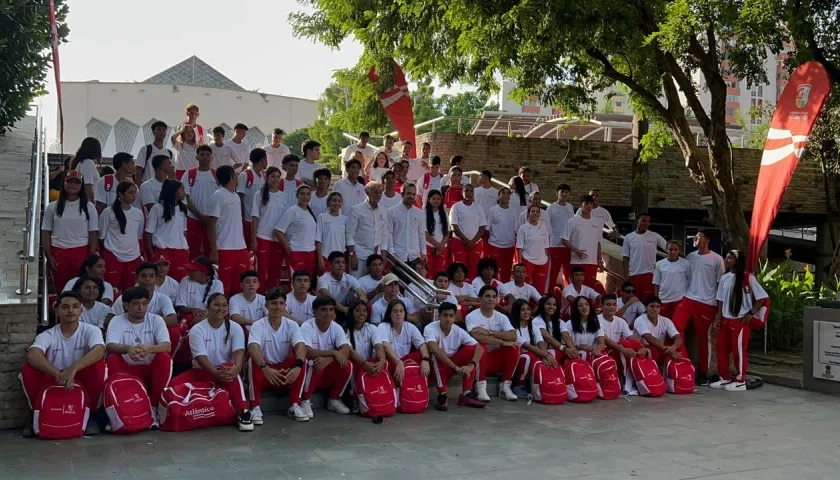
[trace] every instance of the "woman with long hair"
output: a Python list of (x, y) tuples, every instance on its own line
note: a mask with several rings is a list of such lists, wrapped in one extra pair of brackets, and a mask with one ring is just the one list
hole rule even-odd
[(300, 185), (296, 192), (297, 204), (289, 205), (274, 228), (274, 236), (281, 244), (287, 256), (287, 264), (291, 274), (298, 270), (304, 270), (310, 273), (311, 278), (317, 278), (323, 271), (323, 263), (318, 261), (322, 256), (321, 251), (321, 236), (316, 217), (309, 206), (312, 193), (311, 188), (307, 185)]
[(519, 227), (516, 239), (516, 245), (520, 259), (525, 266), (527, 273), (526, 282), (534, 286), (541, 295), (546, 293), (548, 289), (549, 258), (546, 252), (550, 244), (549, 239), (549, 230), (546, 223), (541, 221), (542, 209), (535, 203), (528, 208), (528, 222)]
[(97, 210), (89, 198), (83, 184), (82, 173), (71, 169), (66, 174), (60, 188), (58, 200), (51, 202), (44, 208), (41, 231), (41, 244), (47, 260), (48, 271), (56, 288), (63, 286), (78, 273), (86, 257), (98, 250), (99, 230)]
[(103, 242), (103, 250), (102, 254), (106, 266), (105, 279), (122, 291), (133, 286), (135, 282), (135, 268), (142, 262), (140, 240), (142, 239), (145, 220), (143, 212), (134, 206), (138, 190), (134, 183), (126, 181), (120, 182), (117, 188), (117, 198), (111, 206), (102, 212), (99, 221), (99, 229)]
[(524, 182), (521, 177), (515, 176), (510, 179), (509, 185), (512, 195), (512, 199), (510, 204), (516, 213), (517, 219), (520, 214), (526, 210), (528, 206), (528, 194)]
[(528, 392), (525, 387), (529, 383), (533, 363), (542, 360), (550, 369), (557, 366), (556, 358), (547, 348), (539, 329), (534, 327), (533, 310), (526, 299), (516, 299), (512, 305), (510, 319), (512, 325), (516, 331), (518, 344), (520, 348), (519, 360), (513, 378), (513, 393), (520, 398), (528, 398)]
[(102, 297), (100, 301), (110, 306), (118, 295), (115, 291), (112, 285), (104, 280), (105, 270), (105, 261), (97, 254), (87, 255), (79, 268), (77, 276), (69, 280), (61, 291), (71, 291), (81, 277), (90, 276), (97, 278), (103, 282)]
[(189, 261), (189, 247), (186, 236), (187, 213), (186, 196), (183, 184), (176, 180), (164, 180), (158, 203), (154, 205), (149, 212), (145, 230), (145, 242), (147, 258), (153, 259), (161, 255), (169, 261), (171, 275), (176, 281), (180, 281), (186, 274), (185, 266)]
[(350, 359), (355, 366), (353, 370), (354, 378), (353, 390), (356, 396), (353, 407), (357, 407), (358, 395), (362, 390), (362, 375), (388, 375), (387, 367), (386, 354), (377, 332), (377, 327), (370, 323), (370, 315), (366, 304), (357, 299), (350, 302), (348, 309), (350, 313), (347, 317), (345, 328), (346, 333), (351, 345)]
[(490, 208), (487, 220), (488, 226), (487, 257), (497, 258), (498, 268), (498, 277), (503, 284), (510, 281), (516, 246), (516, 236), (518, 225), (518, 210), (511, 206), (511, 189), (503, 186), (499, 191), (499, 197), (498, 204)]
[(328, 212), (322, 213), (318, 216), (318, 228), (320, 232), (321, 252), (324, 271), (329, 271), (330, 267), (328, 259), (329, 254), (336, 251), (346, 254), (346, 232), (347, 216), (342, 214), (343, 196), (338, 192), (331, 192), (327, 198)]
[(386, 152), (382, 151), (378, 151), (364, 166), (364, 175), (367, 181), (381, 181), (383, 174), (390, 169), (390, 158)]
[(173, 146), (176, 152), (176, 158), (174, 162), (176, 173), (176, 178), (180, 178), (185, 171), (198, 167), (196, 150), (199, 144), (197, 138), (195, 130), (192, 126), (184, 124), (181, 130), (173, 134), (170, 139)]
[(217, 277), (214, 265), (206, 257), (198, 257), (192, 262), (184, 266), (189, 273), (181, 280), (175, 305), (180, 318), (187, 319), (190, 326), (206, 318), (207, 314), (205, 307), (209, 296), (216, 293), (224, 293), (224, 288), (222, 283)]
[(567, 331), (563, 335), (567, 349), (577, 352), (584, 351), (589, 361), (605, 353), (606, 346), (603, 332), (596, 314), (595, 309), (589, 299), (583, 296), (579, 296), (572, 301), (571, 318), (567, 323)]
[(111, 308), (103, 303), (101, 303), (104, 287), (101, 279), (90, 275), (83, 275), (78, 279), (73, 287), (72, 291), (80, 295), (82, 305), (83, 309), (79, 321), (81, 322), (95, 325), (103, 330), (106, 328), (105, 321), (111, 312)]
[(239, 374), (243, 370), (245, 355), (245, 341), (244, 332), (241, 326), (229, 319), (228, 303), (223, 293), (213, 293), (207, 300), (206, 306), (208, 314), (206, 318), (194, 326), (190, 331), (189, 345), (193, 360), (193, 368), (172, 379), (170, 385), (199, 382), (212, 382), (218, 384), (228, 392), (232, 404), (238, 415), (238, 427), (240, 431), (250, 431), (254, 429), (248, 404), (244, 394), (244, 387)]
[(259, 194), (254, 196), (254, 203), (251, 209), (251, 219), (252, 237), (256, 243), (256, 258), (261, 290), (265, 292), (280, 286), (282, 267), (285, 257), (285, 253), (280, 242), (274, 237), (274, 227), (282, 216), (286, 207), (284, 200), (284, 192), (279, 189), (283, 178), (283, 173), (278, 167), (272, 166), (267, 168), (265, 175), (266, 181), (261, 188)]
[[(727, 255), (724, 262), (728, 272), (721, 277), (717, 291), (718, 310), (715, 322), (718, 328), (716, 344), (719, 380), (710, 384), (711, 388), (721, 388), (728, 391), (746, 391), (745, 380), (748, 366), (747, 355), (751, 327), (764, 325), (763, 310), (769, 296), (753, 274), (748, 275), (745, 285), (746, 253), (739, 250), (732, 250)], [(733, 378), (731, 373), (729, 359), (732, 354), (737, 373)]]
[(562, 332), (567, 328), (565, 322), (561, 319), (559, 302), (554, 295), (549, 294), (540, 298), (539, 302), (532, 321), (532, 326), (534, 330), (539, 332), (547, 347), (557, 361), (562, 361), (565, 357)]
[(73, 159), (71, 166), (71, 170), (81, 172), (88, 200), (89, 199), (94, 200), (94, 187), (100, 179), (100, 174), (98, 168), (101, 161), (102, 153), (100, 141), (93, 137), (87, 137), (82, 142)]
[(429, 353), (423, 336), (419, 330), (413, 323), (406, 321), (407, 315), (407, 310), (404, 302), (398, 298), (388, 303), (382, 323), (377, 326), (378, 334), (388, 360), (388, 369), (393, 376), (397, 385), (401, 384), (404, 377), (404, 362), (411, 361), (419, 365), (422, 377), (427, 377), (430, 371), (430, 360)]
[(433, 189), (428, 192), (427, 199), (425, 203), (427, 260), (427, 277), (431, 278), (439, 272), (445, 270), (451, 255), (449, 245), (449, 241), (451, 237), (449, 226), (448, 216), (443, 204), (443, 198), (441, 192)]

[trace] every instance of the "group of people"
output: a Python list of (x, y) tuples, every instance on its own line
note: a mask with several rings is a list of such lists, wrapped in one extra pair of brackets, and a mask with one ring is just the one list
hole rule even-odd
[[(282, 144), (284, 132), (276, 128), (272, 144), (263, 148), (241, 147), (248, 127), (237, 123), (233, 139), (225, 142), (223, 128), (213, 128), (213, 143), (204, 138), (196, 106), (189, 105), (188, 118), (166, 144), (168, 126), (159, 121), (151, 126), (155, 141), (137, 154), (116, 153), (112, 173), (100, 175), (101, 148), (95, 138), (86, 139), (62, 176), (57, 200), (45, 207), (41, 236), (53, 284), (61, 289), (54, 307), (58, 324), (36, 337), (20, 377), (30, 400), (47, 385), (87, 388), (92, 411), (99, 407), (106, 374), (128, 372), (144, 380), (155, 405), (166, 386), (209, 380), (227, 389), (243, 432), (263, 423), (260, 401), (264, 388), (287, 388), (290, 398), (289, 416), (301, 422), (313, 418), (311, 397), (317, 389), (328, 391), (327, 409), (344, 415), (356, 409), (359, 375), (391, 375), (398, 389), (411, 363), (437, 387), (436, 409), (448, 410), (447, 381), (456, 374), (464, 380), (458, 405), (482, 407), (488, 402), (487, 376), (500, 376), (498, 396), (511, 401), (529, 396), (530, 366), (538, 361), (557, 369), (565, 360), (612, 355), (621, 366), (634, 356), (682, 359), (686, 329), (692, 324), (699, 345), (698, 384), (734, 391), (745, 390), (746, 355), (750, 326), (758, 319), (768, 297), (753, 276), (745, 277), (745, 252), (731, 251), (724, 259), (709, 249), (711, 233), (701, 230), (693, 240), (696, 250), (682, 259), (679, 242), (666, 240), (649, 229), (650, 215), (640, 214), (635, 231), (623, 237), (624, 282), (617, 293), (607, 292), (595, 276), (604, 267), (599, 244), (605, 233), (616, 227), (594, 188), (572, 206), (570, 185), (558, 184), (552, 203), (543, 211), (541, 194), (527, 167), (520, 168), (507, 187), (492, 187), (493, 172), (482, 171), (475, 187), (466, 173), (465, 157), (454, 155), (445, 174), (429, 143), (421, 145), (421, 157), (411, 158), (409, 141), (397, 152), (390, 137), (376, 150), (365, 133), (342, 153), (344, 176), (331, 186), (333, 174), (319, 162), (321, 145), (311, 139), (303, 143), (300, 158)], [(709, 378), (710, 327), (717, 321), (718, 381)], [(407, 264), (435, 287), (431, 296), (392, 266)], [(626, 394), (637, 393), (626, 367), (620, 371)], [(737, 372), (730, 373), (729, 356), (733, 355)], [(657, 250), (667, 250), (667, 257), (657, 261)], [(89, 434), (100, 427), (91, 420)]]

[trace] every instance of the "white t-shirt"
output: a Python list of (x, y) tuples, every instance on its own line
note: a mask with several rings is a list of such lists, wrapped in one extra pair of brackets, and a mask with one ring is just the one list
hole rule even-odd
[(335, 251), (344, 253), (346, 250), (346, 245), (345, 241), (347, 217), (342, 213), (337, 216), (333, 216), (329, 213), (325, 213), (320, 215), (318, 220), (320, 232), (321, 252), (324, 257), (329, 257), (329, 254)]
[(148, 233), (152, 234), (153, 245), (158, 248), (165, 249), (178, 249), (185, 250), (189, 248), (185, 234), (186, 230), (187, 216), (181, 209), (176, 206), (173, 213), (172, 218), (168, 222), (164, 220), (164, 206), (161, 204), (155, 204), (149, 212), (145, 230)]
[(578, 257), (575, 253), (571, 253), (571, 265), (583, 264), (598, 265), (599, 261), (598, 256), (598, 249), (600, 241), (602, 237), (602, 230), (600, 222), (592, 215), (590, 219), (586, 219), (580, 216), (575, 216), (568, 221), (562, 238), (569, 241), (575, 248), (585, 250), (587, 257), (585, 260)]
[[(524, 326), (518, 326), (514, 328), (517, 334), (517, 345), (521, 347), (523, 344), (528, 343), (534, 346), (538, 345), (543, 339), (539, 329), (533, 329), (529, 331), (528, 325)], [(533, 337), (533, 343), (532, 340), (532, 335)]]
[(479, 186), (474, 188), (475, 195), (474, 199), (475, 203), (482, 207), (485, 211), (485, 215), (489, 217), (489, 210), (498, 204), (499, 190), (493, 187), (487, 187)]
[(373, 358), (375, 351), (375, 346), (381, 344), (376, 326), (369, 323), (364, 323), (361, 329), (346, 332), (349, 341), (351, 334), (353, 337), (353, 341), (351, 344), (355, 343), (355, 351), (365, 360)]
[(628, 323), (622, 318), (614, 315), (611, 321), (606, 320), (602, 314), (599, 314), (597, 318), (601, 325), (601, 329), (606, 337), (614, 342), (617, 342), (623, 339), (630, 338), (632, 335)]
[(148, 180), (143, 182), (140, 186), (139, 191), (139, 196), (140, 200), (143, 205), (156, 204), (159, 202), (160, 193), (164, 184), (153, 177)]
[(582, 296), (588, 299), (593, 302), (597, 299), (598, 293), (591, 288), (585, 285), (581, 285), (580, 291), (577, 291), (574, 286), (574, 284), (570, 283), (562, 289), (563, 307), (569, 303), (567, 297), (572, 296), (570, 297), (576, 298)]
[[(295, 205), (298, 203), (297, 196), (297, 190), (299, 187), (298, 182), (300, 181), (295, 179), (291, 180), (287, 180), (284, 176), (278, 185), (278, 189), (282, 196), (284, 205), (289, 206)], [(326, 207), (326, 199), (329, 195), (324, 198), (324, 204)], [(314, 194), (312, 198), (316, 196)], [(311, 206), (311, 200), (310, 202), (310, 208)]]
[[(103, 280), (104, 289), (102, 297), (103, 301), (105, 299), (112, 301), (114, 300), (114, 291), (113, 286), (109, 283)], [(75, 277), (68, 281), (63, 288), (62, 292), (71, 291), (76, 283), (80, 277)]]
[(316, 217), (323, 213), (329, 213), (329, 208), (327, 204), (327, 198), (329, 197), (329, 193), (323, 196), (324, 197), (319, 197), (315, 191), (313, 191), (310, 199), (309, 206), (311, 210), (312, 210)]
[(496, 248), (509, 248), (515, 246), (518, 221), (518, 215), (516, 210), (510, 207), (506, 208), (497, 205), (490, 208), (487, 219), (489, 234), (488, 243)]
[(308, 163), (304, 158), (299, 164), (299, 168), (297, 176), (299, 178), (302, 180), (314, 180), (314, 172), (320, 169), (325, 168), (322, 163), (318, 162)]
[(333, 350), (337, 350), (344, 345), (349, 345), (349, 341), (344, 331), (338, 323), (331, 321), (325, 333), (319, 329), (314, 318), (305, 321), (301, 328), (301, 332), (306, 346), (313, 349), (329, 351)]
[(659, 315), (657, 325), (654, 326), (646, 314), (637, 318), (634, 326), (634, 330), (638, 338), (640, 338), (645, 345), (649, 343), (642, 337), (646, 334), (650, 334), (661, 342), (666, 342), (666, 337), (675, 338), (679, 333), (671, 320), (665, 317)]
[(365, 159), (364, 163), (371, 160), (375, 155), (377, 151), (375, 147), (367, 143), (364, 147), (359, 147), (357, 142), (346, 147), (342, 152), (342, 173), (344, 173), (344, 164), (351, 159), (354, 158), (356, 152), (360, 152), (364, 155)]
[(250, 153), (251, 147), (244, 139), (237, 143), (233, 139), (225, 140), (225, 144), (229, 147), (232, 153), (234, 164), (240, 163), (244, 166), (248, 165), (250, 161)]
[(545, 224), (532, 225), (531, 223), (526, 223), (519, 227), (516, 244), (518, 249), (522, 249), (522, 258), (535, 265), (544, 265), (548, 263), (548, 258), (546, 250), (549, 246), (549, 235)]
[[(182, 176), (180, 180), (183, 184), (186, 194), (190, 201), (200, 213), (207, 215), (212, 207), (212, 195), (219, 187), (215, 175), (213, 171), (202, 171), (196, 170), (194, 185), (190, 185), (189, 178), (189, 171), (185, 172)], [(193, 213), (189, 211), (188, 215), (190, 218), (197, 219)]]
[(540, 295), (536, 289), (531, 284), (525, 283), (521, 286), (517, 286), (515, 281), (513, 280), (501, 285), (498, 290), (501, 298), (511, 294), (516, 299), (523, 299), (529, 301), (538, 302), (540, 299)]
[[(177, 306), (206, 310), (205, 292), (207, 291), (206, 285), (190, 280), (189, 276), (185, 276), (180, 282), (177, 297), (175, 304)], [(207, 294), (207, 298), (214, 293), (224, 293), (224, 288), (222, 283), (219, 279), (214, 279), (211, 284), (210, 290)]]
[(571, 204), (560, 205), (555, 202), (550, 205), (547, 210), (548, 216), (550, 220), (551, 229), (550, 234), (550, 246), (565, 248), (562, 243), (563, 232), (569, 220), (574, 217), (574, 210)]
[(56, 213), (57, 201), (50, 202), (44, 210), (41, 230), (51, 231), (51, 246), (56, 248), (67, 249), (89, 245), (89, 232), (99, 231), (98, 215), (95, 205), (89, 201), (87, 205), (87, 211), (90, 219), (85, 218), (85, 213), (79, 211), (79, 199), (65, 202), (64, 212), (60, 218)]
[(283, 214), (274, 228), (284, 234), (293, 252), (311, 252), (315, 250), (315, 241), (320, 242), (321, 233), (317, 223), (310, 211), (301, 208), (296, 204), (287, 209)]
[(163, 285), (155, 285), (155, 291), (169, 298), (173, 305), (174, 305), (177, 298), (179, 287), (179, 283), (171, 277), (167, 275), (164, 280)]
[(402, 200), (401, 194), (395, 192), (394, 197), (388, 197), (383, 191), (383, 194), (378, 205), (386, 210), (387, 210), (395, 206), (400, 204)]
[[(153, 346), (170, 342), (170, 338), (164, 319), (157, 314), (147, 313), (143, 321), (139, 324), (131, 323), (126, 314), (121, 314), (112, 318), (109, 323), (106, 335), (106, 345), (111, 344), (134, 346), (135, 345), (149, 345)], [(130, 365), (149, 365), (154, 358), (154, 354), (147, 356), (141, 360), (134, 360), (127, 354), (122, 354), (123, 359)]]
[(317, 283), (317, 290), (325, 289), (330, 292), (339, 304), (344, 305), (347, 303), (347, 298), (351, 292), (361, 288), (356, 278), (346, 273), (342, 274), (342, 278), (337, 281), (329, 271), (319, 277)]
[(291, 153), (289, 147), (281, 143), (276, 149), (273, 145), (269, 144), (263, 147), (262, 147), (266, 152), (268, 160), (268, 165), (276, 167), (283, 170), (282, 165), (282, 161), (283, 157)]
[(312, 305), (316, 297), (312, 295), (307, 294), (303, 302), (298, 302), (293, 293), (290, 293), (287, 297), (286, 307), (289, 314), (301, 321), (306, 321), (314, 316)]
[[(263, 174), (258, 174), (252, 170), (249, 169), (239, 174), (237, 190), (237, 194), (243, 195), (242, 202), (245, 214), (245, 219), (247, 222), (251, 222), (252, 211), (252, 207), (254, 203), (254, 198), (260, 196), (261, 190), (266, 181), (266, 180)], [(249, 188), (248, 181), (249, 170), (254, 180)]]
[(530, 195), (531, 193), (540, 191), (538, 186), (537, 184), (533, 182), (529, 182), (529, 183), (524, 184), (525, 190), (526, 193)]
[(629, 274), (632, 276), (653, 273), (656, 263), (657, 246), (664, 251), (667, 247), (667, 243), (664, 238), (657, 233), (648, 230), (641, 234), (634, 231), (626, 235), (622, 247), (622, 257), (629, 257)]
[(725, 271), (725, 265), (721, 256), (712, 251), (705, 255), (701, 255), (696, 251), (689, 254), (686, 259), (690, 263), (691, 275), (691, 280), (686, 295), (687, 298), (709, 305), (716, 305), (716, 298), (718, 281)]
[[(545, 227), (548, 234), (550, 234), (552, 227), (549, 213), (545, 210), (540, 210), (540, 218), (537, 224)], [(517, 222), (517, 231), (519, 227), (528, 223), (528, 209), (520, 212)]]
[[(591, 217), (597, 221), (599, 225), (599, 231), (603, 232), (605, 226), (615, 230), (615, 224), (609, 212), (604, 208), (600, 206), (594, 207), (591, 211)], [(575, 214), (576, 216), (580, 216), (581, 210), (579, 207)]]
[(384, 275), (378, 279), (375, 279), (369, 274), (357, 279), (361, 287), (366, 293), (374, 291), (381, 283), (384, 277)]
[(287, 318), (283, 318), (277, 330), (272, 327), (268, 317), (263, 317), (251, 325), (249, 333), (248, 345), (253, 344), (259, 345), (262, 354), (267, 364), (279, 364), (284, 362), (291, 355), (295, 355), (294, 346), (300, 343), (305, 343), (300, 328), (297, 323)]
[(426, 342), (435, 342), (439, 347), (443, 349), (447, 356), (452, 356), (463, 346), (474, 346), (479, 343), (462, 328), (453, 324), (448, 335), (444, 334), (440, 326), (440, 321), (435, 321), (424, 327), (424, 338)]
[[(646, 310), (644, 306), (641, 301), (637, 301), (632, 305), (624, 312), (623, 317), (626, 321), (630, 327), (633, 327), (636, 319), (641, 315), (645, 314)], [(621, 296), (618, 296), (617, 301), (617, 305), (618, 309), (623, 308), (624, 302)]]
[(84, 184), (87, 185), (95, 186), (99, 180), (100, 176), (96, 165), (94, 161), (90, 159), (85, 159), (78, 163), (76, 169), (82, 173)]
[[(174, 162), (175, 170), (186, 170), (197, 167), (198, 164), (196, 156), (197, 145), (192, 145), (174, 141), (173, 146), (176, 152), (176, 159)], [(153, 155), (150, 159), (155, 157)]]
[(352, 211), (353, 206), (363, 202), (366, 200), (365, 186), (360, 182), (357, 181), (354, 185), (348, 178), (343, 178), (335, 183), (333, 186), (333, 192), (337, 192), (341, 194), (343, 202), (341, 212), (344, 215), (349, 216)]
[(265, 306), (265, 298), (262, 294), (257, 294), (252, 302), (248, 302), (242, 293), (240, 293), (230, 298), (229, 307), (229, 311), (230, 315), (239, 315), (250, 320), (255, 321), (268, 315), (268, 312)]
[(408, 321), (403, 322), (401, 332), (397, 334), (390, 323), (382, 323), (377, 326), (378, 339), (382, 343), (389, 343), (396, 353), (399, 358), (402, 358), (409, 354), (413, 345), (418, 351), (425, 342), (425, 339), (416, 326)]
[(734, 273), (729, 272), (723, 275), (720, 280), (716, 296), (716, 300), (722, 303), (721, 314), (724, 318), (734, 319), (732, 318), (741, 318), (750, 312), (755, 301), (768, 298), (768, 295), (754, 275), (750, 274), (749, 279), (749, 285), (750, 293), (743, 292), (743, 296), (740, 310), (736, 316), (729, 310), (729, 300), (732, 293), (735, 277)]
[(139, 241), (143, 236), (143, 231), (145, 220), (143, 212), (135, 207), (131, 206), (129, 210), (123, 210), (126, 220), (125, 233), (121, 233), (119, 223), (112, 208), (104, 209), (99, 219), (100, 238), (103, 242), (104, 248), (110, 252), (121, 262), (130, 262), (141, 256)]
[[(477, 327), (482, 327), (492, 332), (507, 331), (513, 331), (514, 329), (510, 323), (508, 317), (500, 312), (494, 310), (490, 317), (486, 317), (479, 309), (475, 309), (466, 316), (465, 322), (467, 331), (470, 332)], [(499, 348), (499, 345), (486, 345), (486, 351), (492, 351)]]
[[(429, 172), (429, 168), (428, 166), (432, 160), (429, 158), (425, 159), (421, 158), (416, 158), (414, 159), (410, 159), (408, 162), (409, 167), (406, 176), (407, 180), (414, 182), (416, 182), (425, 174)], [(422, 162), (426, 163), (425, 167)]]
[(29, 348), (36, 348), (42, 351), (51, 365), (60, 370), (64, 370), (83, 357), (99, 344), (105, 346), (101, 331), (97, 326), (79, 322), (76, 330), (71, 337), (65, 338), (60, 329), (60, 325), (56, 325), (36, 336), (34, 342)]
[(556, 338), (559, 338), (562, 332), (569, 332), (567, 323), (561, 320), (558, 322), (559, 326), (560, 332), (556, 334), (553, 331), (553, 322), (547, 322), (540, 316), (536, 316), (532, 321), (532, 326), (534, 330), (540, 332), (542, 338), (542, 329), (544, 329), (551, 335)]
[[(163, 318), (171, 315), (175, 315), (176, 313), (171, 300), (168, 296), (155, 292), (151, 297), (148, 303), (147, 313), (157, 315)], [(124, 314), (125, 311), (121, 295), (113, 304), (110, 309), (110, 313), (115, 316)]]
[(213, 152), (212, 167), (213, 169), (217, 169), (223, 166), (232, 166), (235, 164), (234, 153), (230, 146), (226, 142), (221, 146), (217, 146), (214, 142), (210, 146)]
[(224, 188), (220, 188), (212, 195), (211, 202), (211, 207), (207, 214), (210, 217), (216, 217), (216, 228), (217, 250), (241, 250), (246, 248), (243, 232), (242, 221), (241, 201), (238, 195)]
[(452, 227), (458, 226), (465, 237), (470, 238), (474, 238), (480, 228), (488, 225), (484, 209), (475, 202), (467, 206), (463, 201), (459, 201), (452, 206), (449, 215), (449, 222)]
[(685, 258), (679, 258), (673, 263), (666, 258), (657, 262), (654, 270), (653, 281), (652, 283), (659, 286), (659, 297), (663, 303), (670, 303), (682, 300), (686, 293), (691, 279), (691, 265)]
[[(234, 352), (245, 349), (244, 331), (240, 325), (232, 321), (227, 322), (229, 329), (229, 335), (224, 323), (216, 329), (211, 326), (207, 318), (190, 329), (189, 336), (190, 349), (193, 357), (206, 356), (209, 362), (215, 367), (234, 361)], [(200, 368), (197, 361), (193, 359), (193, 368)]]
[[(114, 175), (103, 175), (97, 182), (94, 188), (94, 200), (99, 203), (103, 203), (106, 207), (110, 207), (118, 197), (117, 188), (120, 182)], [(137, 195), (133, 206), (142, 210), (142, 205), (140, 195)], [(111, 177), (111, 189), (106, 191), (106, 180)], [(127, 181), (134, 183), (130, 179)]]
[(597, 343), (597, 339), (603, 337), (604, 333), (599, 323), (597, 332), (593, 333), (587, 331), (586, 327), (588, 323), (583, 323), (583, 332), (581, 333), (575, 332), (572, 327), (571, 320), (566, 322), (566, 329), (571, 335), (575, 345), (589, 345), (593, 346)]
[(276, 242), (274, 235), (274, 228), (279, 221), (285, 211), (286, 206), (285, 201), (284, 192), (269, 192), (269, 201), (264, 207), (262, 204), (262, 197), (261, 193), (256, 194), (253, 199), (253, 203), (250, 212), (252, 218), (254, 217), (258, 218), (257, 234), (257, 238)]
[(146, 161), (147, 155), (147, 145), (142, 146), (138, 152), (137, 156), (135, 158), (135, 163), (136, 167), (144, 168), (143, 175), (141, 181), (142, 183), (154, 177), (154, 169), (152, 166), (152, 162), (155, 156), (162, 155), (168, 157), (173, 164), (175, 164), (174, 157), (173, 159), (169, 149), (164, 146), (163, 148), (159, 148), (152, 143), (151, 146), (152, 151), (150, 155), (148, 155), (148, 165)]
[(455, 282), (451, 282), (450, 285), (449, 290), (452, 295), (456, 297), (460, 296), (465, 297), (471, 297), (478, 298), (478, 290), (474, 289), (472, 285), (464, 280), (462, 286), (458, 286)]
[(88, 309), (82, 306), (82, 312), (78, 321), (88, 324), (94, 325), (100, 328), (105, 328), (105, 318), (111, 313), (111, 308), (104, 304), (96, 300), (92, 308)]
[[(378, 325), (384, 321), (386, 309), (389, 303), (383, 294), (371, 307), (371, 313), (370, 322), (374, 325)], [(409, 299), (398, 294), (398, 299), (404, 303), (406, 311), (406, 315), (414, 314), (417, 310), (413, 302)]]

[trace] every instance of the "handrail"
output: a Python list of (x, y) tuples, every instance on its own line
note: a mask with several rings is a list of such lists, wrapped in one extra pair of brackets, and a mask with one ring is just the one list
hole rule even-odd
[[(41, 297), (40, 303), (41, 323), (42, 326), (48, 326), (50, 321), (49, 316), (49, 301), (48, 262), (46, 253), (42, 246), (40, 254), (40, 264), (43, 272), (42, 281), (40, 285)], [(48, 154), (45, 150), (44, 155), (45, 161), (41, 173), (43, 181), (42, 186), (42, 206), (45, 208), (49, 203), (50, 194), (49, 189), (49, 178), (50, 170), (47, 162)], [(44, 138), (44, 143), (46, 143), (46, 128), (43, 132)]]
[(36, 258), (37, 240), (40, 229), (40, 213), (43, 184), (43, 177), (42, 173), (44, 169), (46, 153), (45, 146), (45, 133), (40, 105), (36, 105), (36, 128), (31, 161), (30, 182), (28, 189), (28, 200), (26, 208), (27, 223), (23, 230), (24, 238), (23, 248), (19, 251), (19, 257), (21, 261), (20, 284), (15, 293), (22, 296), (31, 294), (32, 290), (28, 287), (29, 266)]

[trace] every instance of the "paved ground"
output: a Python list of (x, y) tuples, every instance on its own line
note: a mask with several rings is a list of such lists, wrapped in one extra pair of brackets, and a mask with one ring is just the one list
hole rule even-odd
[(840, 414), (838, 398), (768, 385), (761, 389), (740, 394), (703, 389), (697, 395), (656, 399), (631, 398), (583, 405), (544, 406), (522, 402), (503, 403), (496, 398), (485, 412), (452, 406), (447, 414), (432, 410), (420, 416), (397, 416), (380, 425), (353, 416), (343, 417), (318, 409), (315, 420), (300, 425), (284, 417), (266, 416), (266, 425), (251, 434), (238, 433), (233, 427), (174, 434), (155, 431), (129, 437), (102, 436), (61, 443), (17, 438), (13, 432), (0, 432), (0, 478), (6, 480), (46, 478), (127, 479), (339, 479), (404, 480), (454, 478), (463, 479), (555, 479), (616, 480), (621, 479), (676, 480), (682, 479), (741, 480), (837, 479)]

